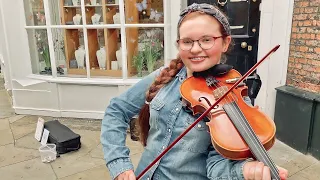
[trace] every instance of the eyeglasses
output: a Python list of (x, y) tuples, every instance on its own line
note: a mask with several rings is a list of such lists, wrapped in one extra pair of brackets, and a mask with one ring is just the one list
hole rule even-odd
[(215, 37), (211, 36), (205, 36), (197, 40), (193, 40), (189, 38), (186, 38), (177, 40), (178, 45), (180, 49), (184, 51), (188, 51), (191, 50), (194, 45), (194, 42), (197, 41), (199, 45), (202, 49), (207, 50), (213, 47), (215, 43), (215, 40), (224, 36)]

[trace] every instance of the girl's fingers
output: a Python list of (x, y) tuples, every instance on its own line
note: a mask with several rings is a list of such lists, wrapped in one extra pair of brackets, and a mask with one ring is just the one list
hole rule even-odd
[(258, 180), (262, 180), (263, 175), (264, 165), (262, 162), (260, 162), (256, 164), (255, 169), (254, 177), (256, 177), (253, 179)]
[(270, 180), (271, 178), (270, 170), (269, 167), (265, 166), (263, 168), (263, 176), (262, 180)]

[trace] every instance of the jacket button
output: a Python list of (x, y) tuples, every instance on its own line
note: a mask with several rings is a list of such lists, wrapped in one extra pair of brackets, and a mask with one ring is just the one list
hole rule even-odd
[(198, 128), (201, 128), (201, 124), (198, 124)]

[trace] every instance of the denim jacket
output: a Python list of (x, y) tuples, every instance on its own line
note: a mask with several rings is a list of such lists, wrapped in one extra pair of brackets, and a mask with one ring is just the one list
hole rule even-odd
[[(146, 180), (152, 179), (159, 180), (174, 180), (178, 179), (189, 180), (244, 180), (243, 169), (244, 161), (235, 161), (226, 159), (216, 152), (211, 143), (211, 140), (207, 125), (202, 120), (179, 141), (171, 150), (146, 173), (141, 179)], [(160, 72), (160, 68), (143, 79), (133, 86), (127, 91), (119, 96), (112, 99), (106, 111), (102, 122), (101, 141), (107, 166), (113, 179), (126, 170), (134, 169), (133, 165), (129, 157), (130, 150), (125, 145), (126, 132), (130, 119), (139, 113), (140, 109), (145, 102), (145, 93), (155, 78)], [(146, 146), (142, 154), (141, 159), (135, 172), (136, 177), (140, 173), (169, 145), (192, 123), (197, 119), (185, 111), (180, 97), (180, 85), (186, 78), (186, 69), (184, 66), (172, 81), (162, 88), (150, 103), (150, 128)]]

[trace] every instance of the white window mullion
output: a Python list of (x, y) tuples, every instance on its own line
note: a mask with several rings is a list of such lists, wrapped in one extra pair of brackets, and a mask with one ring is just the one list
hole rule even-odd
[(169, 17), (168, 12), (169, 12), (167, 8), (169, 7), (169, 1), (171, 0), (163, 0), (163, 6), (164, 22), (164, 53), (164, 64), (165, 66), (169, 65), (170, 62), (169, 57), (170, 55), (169, 48), (170, 50), (169, 46), (171, 46), (170, 43), (168, 43), (170, 39), (170, 33), (168, 32), (169, 28)]
[(120, 18), (121, 26), (120, 30), (121, 34), (121, 41), (122, 65), (122, 76), (125, 81), (128, 77), (127, 58), (127, 48), (126, 43), (127, 45), (126, 38), (126, 33), (125, 20), (124, 4), (124, 0), (119, 0), (119, 6)]
[(54, 47), (52, 35), (52, 30), (50, 26), (51, 24), (51, 19), (49, 5), (48, 0), (44, 0), (44, 7), (45, 11), (46, 25), (48, 41), (49, 51), (51, 66), (51, 70), (53, 78), (56, 78), (57, 76), (56, 60), (54, 51)]
[(82, 26), (84, 38), (84, 44), (86, 52), (85, 55), (86, 53), (86, 64), (87, 78), (89, 79), (91, 75), (90, 74), (90, 61), (89, 56), (90, 58), (89, 54), (88, 39), (87, 31), (86, 26), (87, 24), (86, 19), (85, 15), (86, 17), (85, 6), (85, 1), (83, 0), (81, 0), (81, 4), (82, 18), (83, 26)]

